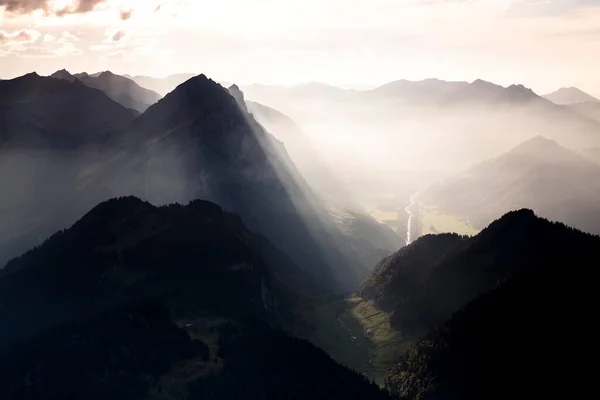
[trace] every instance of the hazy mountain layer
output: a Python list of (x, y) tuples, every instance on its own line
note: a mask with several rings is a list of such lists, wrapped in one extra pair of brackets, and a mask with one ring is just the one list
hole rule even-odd
[(591, 102), (596, 102), (600, 103), (600, 100), (584, 92), (579, 89), (574, 87), (568, 88), (562, 88), (556, 91), (543, 96), (545, 98), (551, 101), (556, 104), (561, 105), (575, 105), (580, 103)]
[(567, 107), (555, 104), (521, 85), (504, 87), (480, 80), (472, 82), (447, 82), (434, 79), (422, 81), (396, 81), (371, 90), (347, 90), (321, 85), (302, 85), (294, 87), (284, 87), (253, 85), (243, 88), (248, 98), (279, 110), (292, 118), (309, 138), (316, 149), (327, 156), (327, 161), (335, 168), (334, 172), (347, 181), (360, 174), (368, 175), (371, 180), (384, 182), (388, 186), (398, 184), (398, 177), (406, 170), (440, 171), (447, 172), (458, 171), (506, 151), (537, 134), (542, 134), (567, 148), (576, 150), (600, 145), (600, 123)]
[(563, 222), (583, 230), (595, 233), (600, 232), (600, 221), (597, 217), (600, 210), (600, 168), (554, 142), (539, 136), (518, 146), (506, 153), (496, 158), (474, 166), (461, 174), (431, 188), (421, 195), (425, 203), (437, 206), (443, 210), (468, 217), (475, 226), (481, 227), (508, 211), (524, 207), (531, 208), (544, 217)]

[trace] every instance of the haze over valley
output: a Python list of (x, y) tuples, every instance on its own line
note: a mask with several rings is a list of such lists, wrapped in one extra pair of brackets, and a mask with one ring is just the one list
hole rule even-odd
[(434, 400), (581, 397), (590, 372), (578, 361), (591, 331), (591, 270), (600, 255), (600, 93), (597, 88), (594, 30), (600, 10), (593, 2), (531, 1), (422, 2), (416, 1), (287, 5), (266, 1), (198, 5), (184, 1), (0, 1), (0, 399), (379, 399)]

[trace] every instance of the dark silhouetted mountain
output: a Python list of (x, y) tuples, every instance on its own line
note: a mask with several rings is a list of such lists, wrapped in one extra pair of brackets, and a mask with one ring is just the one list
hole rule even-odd
[(118, 130), (129, 124), (138, 113), (123, 107), (98, 90), (90, 88), (77, 81), (73, 82), (39, 76), (33, 73), (15, 79), (2, 81), (0, 85), (2, 96), (0, 100), (0, 147), (4, 150), (10, 147), (40, 147), (48, 149), (65, 148), (75, 148), (100, 139), (108, 132)]
[(3, 399), (38, 399), (43, 397), (50, 399), (144, 399), (162, 376), (167, 374), (174, 363), (189, 359), (198, 362), (207, 361), (208, 347), (199, 340), (192, 340), (186, 332), (175, 325), (167, 309), (159, 304), (148, 302), (116, 307), (100, 313), (96, 316), (62, 326), (45, 332), (13, 353), (10, 369), (0, 370), (0, 394)]
[(244, 392), (248, 398), (297, 398), (311, 392), (311, 398), (327, 398), (333, 393), (347, 393), (348, 398), (388, 398), (379, 388), (359, 375), (337, 364), (322, 351), (302, 340), (294, 339), (275, 329), (302, 323), (301, 311), (310, 304), (299, 302), (299, 291), (312, 287), (302, 282), (306, 277), (284, 254), (269, 245), (265, 239), (251, 234), (236, 216), (207, 201), (194, 201), (186, 206), (171, 205), (158, 208), (132, 197), (109, 200), (97, 206), (69, 229), (56, 233), (41, 246), (10, 262), (0, 273), (0, 323), (12, 329), (0, 332), (0, 397), (4, 399), (36, 399), (42, 396), (49, 399), (84, 398), (146, 399), (150, 395), (179, 393), (173, 398), (230, 398)]
[(591, 387), (589, 364), (582, 362), (581, 356), (594, 348), (593, 319), (585, 318), (595, 312), (593, 268), (600, 246), (600, 238), (576, 231), (563, 225), (536, 218), (531, 213), (521, 212), (504, 218), (490, 226), (490, 230), (508, 230), (501, 235), (486, 239), (488, 248), (495, 247), (497, 251), (485, 253), (482, 247), (474, 242), (477, 238), (467, 240), (472, 243), (461, 250), (464, 271), (488, 270), (495, 264), (513, 272), (506, 281), (500, 281), (496, 288), (472, 301), (416, 344), (389, 372), (386, 384), (392, 393), (403, 399), (447, 399), (451, 400), (500, 399), (514, 398), (519, 399), (584, 397)]
[(413, 338), (417, 338), (435, 327), (476, 297), (491, 290), (501, 282), (516, 274), (543, 267), (552, 260), (582, 260), (581, 254), (590, 255), (590, 243), (598, 243), (598, 239), (562, 225), (536, 217), (532, 210), (512, 211), (491, 224), (477, 235), (471, 238), (454, 234), (426, 235), (381, 262), (359, 290), (361, 296), (375, 300), (381, 308), (393, 313), (390, 321), (393, 326)]
[[(50, 75), (50, 77), (57, 79), (61, 79), (73, 82), (79, 78), (83, 78), (83, 77), (87, 76), (87, 74), (83, 75), (79, 74), (73, 75), (70, 73), (65, 69), (62, 69)], [(79, 77), (77, 76), (75, 75), (79, 75)]]
[(63, 69), (51, 75), (50, 77), (72, 81), (77, 79), (86, 85), (103, 91), (113, 100), (126, 107), (143, 113), (149, 106), (157, 102), (162, 97), (157, 93), (142, 87), (132, 80), (122, 76), (114, 74), (109, 71), (105, 71), (95, 76), (88, 75), (87, 73), (82, 73), (77, 76), (72, 75)]
[[(273, 281), (270, 277), (265, 259), (271, 255), (261, 256), (261, 242), (246, 230), (239, 218), (223, 212), (219, 206), (205, 201), (195, 201), (186, 206), (174, 205), (157, 208), (136, 198), (129, 197), (107, 201), (94, 208), (69, 229), (55, 234), (41, 246), (8, 263), (0, 272), (0, 318), (4, 327), (10, 325), (14, 328), (0, 333), (2, 348), (16, 339), (27, 338), (43, 328), (48, 328), (76, 317), (93, 314), (99, 309), (116, 302), (149, 297), (169, 304), (170, 308), (179, 314), (189, 307), (199, 307), (217, 312), (221, 315), (232, 314), (264, 319), (272, 306), (266, 299)], [(295, 267), (292, 262), (284, 258), (278, 262), (287, 264), (279, 270), (279, 274), (293, 273)], [(229, 286), (219, 288), (219, 283)]]
[(389, 395), (373, 384), (368, 382), (367, 378), (337, 364), (322, 351), (306, 341), (288, 337), (280, 332), (241, 329), (230, 324), (220, 331), (219, 356), (225, 358), (225, 365), (221, 374), (197, 381), (195, 386), (190, 391), (190, 399), (208, 399), (231, 400), (245, 398), (274, 400), (283, 399), (301, 400), (306, 399), (390, 399)]
[(572, 105), (580, 103), (589, 102), (593, 102), (600, 103), (600, 100), (590, 95), (575, 87), (571, 87), (567, 88), (562, 88), (554, 92), (542, 96), (556, 104), (561, 105)]
[(422, 199), (425, 203), (437, 206), (443, 210), (468, 217), (475, 226), (481, 227), (508, 211), (524, 207), (532, 209), (541, 216), (566, 223), (577, 228), (594, 233), (600, 232), (600, 195), (600, 168), (570, 151), (560, 146), (555, 142), (538, 136), (521, 144), (503, 155), (475, 166), (461, 174), (429, 189), (423, 194)]

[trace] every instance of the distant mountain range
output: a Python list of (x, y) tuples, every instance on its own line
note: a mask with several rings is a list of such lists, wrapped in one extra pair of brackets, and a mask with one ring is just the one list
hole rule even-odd
[[(519, 210), (507, 214), (491, 224), (475, 237), (467, 238), (453, 234), (427, 235), (382, 261), (358, 292), (392, 313), (391, 323), (401, 332), (419, 340), (388, 373), (386, 385), (393, 394), (403, 399), (492, 399), (545, 397), (555, 393), (578, 393), (580, 376), (584, 368), (577, 361), (588, 342), (579, 342), (578, 338), (586, 337), (591, 322), (572, 311), (590, 312), (592, 307), (593, 285), (591, 260), (596, 259), (600, 238), (536, 217), (531, 210)], [(552, 351), (553, 345), (561, 347), (561, 351)], [(570, 343), (565, 348), (559, 344)]]
[[(396, 162), (406, 160), (403, 168), (428, 168), (444, 170), (463, 168), (491, 157), (500, 150), (505, 151), (535, 134), (541, 134), (570, 149), (576, 150), (600, 146), (600, 123), (594, 114), (551, 102), (522, 85), (512, 85), (505, 87), (481, 80), (470, 82), (448, 82), (435, 79), (420, 81), (395, 81), (371, 90), (346, 90), (325, 85), (302, 85), (291, 87), (281, 87), (254, 85), (243, 88), (247, 98), (277, 109), (290, 116), (301, 125), (310, 124), (317, 136), (325, 135), (328, 129), (338, 132), (351, 132), (360, 139), (373, 140), (375, 136), (397, 148)], [(412, 158), (416, 153), (423, 156)]]
[(561, 105), (572, 105), (576, 104), (589, 102), (600, 103), (600, 100), (590, 95), (575, 87), (570, 87), (568, 88), (562, 88), (556, 91), (543, 96), (545, 98), (551, 101), (556, 104)]
[(566, 223), (570, 225), (589, 232), (600, 233), (600, 197), (600, 167), (540, 135), (529, 140), (500, 156), (477, 165), (456, 176), (425, 191), (421, 197), (424, 203), (436, 206), (443, 210), (468, 217), (475, 226), (482, 227), (507, 211), (525, 207), (534, 209), (541, 216)]
[(143, 112), (151, 105), (157, 102), (162, 96), (157, 93), (142, 87), (132, 80), (122, 76), (114, 74), (109, 71), (105, 71), (98, 74), (88, 75), (86, 72), (73, 75), (63, 69), (49, 76), (53, 78), (68, 80), (72, 82), (78, 80), (86, 85), (103, 91), (112, 99), (127, 108), (135, 110), (139, 112)]

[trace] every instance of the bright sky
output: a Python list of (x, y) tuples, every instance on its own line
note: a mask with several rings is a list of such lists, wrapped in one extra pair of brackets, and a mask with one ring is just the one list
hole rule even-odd
[(110, 70), (119, 73), (161, 75), (183, 72), (205, 73), (215, 79), (245, 84), (254, 82), (284, 84), (317, 81), (340, 85), (375, 85), (399, 79), (417, 80), (433, 77), (448, 80), (472, 80), (480, 78), (501, 84), (522, 83), (542, 94), (562, 86), (576, 86), (600, 96), (600, 0), (213, 0), (0, 0), (0, 78), (14, 77), (34, 70), (43, 75), (65, 67), (72, 72)]

